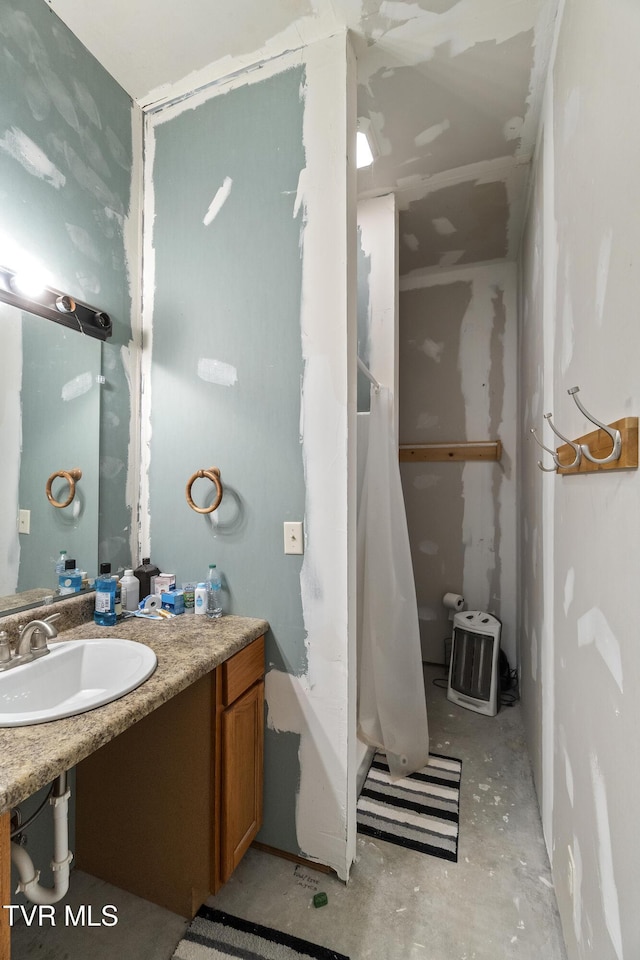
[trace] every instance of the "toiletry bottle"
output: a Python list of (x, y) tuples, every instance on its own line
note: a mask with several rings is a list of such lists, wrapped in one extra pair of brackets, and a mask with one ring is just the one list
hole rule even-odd
[(195, 595), (194, 612), (197, 615), (206, 615), (207, 611), (207, 597), (208, 591), (206, 583), (198, 583), (195, 590), (194, 597)]
[(138, 608), (140, 583), (137, 577), (133, 576), (133, 569), (126, 569), (123, 577), (120, 582), (121, 592), (121, 601), (123, 611), (136, 611)]
[(212, 619), (219, 619), (222, 615), (222, 584), (220, 575), (216, 568), (216, 564), (209, 564), (207, 579), (207, 616)]
[(77, 569), (75, 559), (69, 559), (65, 561), (65, 568), (63, 572), (59, 574), (58, 581), (58, 591), (60, 595), (66, 595), (78, 592), (82, 589), (82, 572)]
[(111, 563), (100, 563), (100, 574), (96, 581), (95, 607), (94, 618), (95, 623), (102, 626), (113, 626), (116, 622), (115, 601), (116, 585), (116, 581), (111, 574)]
[(55, 571), (57, 577), (65, 571), (65, 566), (67, 551), (62, 549), (58, 558), (55, 564)]
[(141, 601), (151, 594), (151, 578), (160, 574), (160, 569), (151, 562), (150, 558), (143, 558), (141, 565), (134, 570), (133, 574), (139, 580), (140, 584), (139, 597)]

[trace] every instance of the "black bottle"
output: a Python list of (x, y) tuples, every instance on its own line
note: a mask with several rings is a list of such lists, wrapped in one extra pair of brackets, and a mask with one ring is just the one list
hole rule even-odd
[(150, 558), (143, 558), (141, 565), (136, 568), (133, 572), (134, 576), (140, 581), (140, 588), (139, 597), (141, 601), (151, 594), (151, 578), (159, 575), (160, 569), (156, 566), (152, 564)]

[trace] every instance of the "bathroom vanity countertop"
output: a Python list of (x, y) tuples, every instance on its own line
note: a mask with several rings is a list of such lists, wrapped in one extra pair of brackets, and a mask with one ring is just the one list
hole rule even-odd
[(268, 623), (260, 619), (226, 616), (217, 621), (191, 615), (183, 615), (170, 619), (152, 621), (134, 617), (119, 623), (114, 627), (100, 627), (91, 621), (59, 633), (58, 641), (96, 637), (117, 637), (145, 643), (155, 651), (158, 663), (154, 674), (140, 686), (116, 701), (75, 716), (41, 724), (0, 729), (0, 813), (18, 804), (83, 759), (209, 672), (268, 630)]

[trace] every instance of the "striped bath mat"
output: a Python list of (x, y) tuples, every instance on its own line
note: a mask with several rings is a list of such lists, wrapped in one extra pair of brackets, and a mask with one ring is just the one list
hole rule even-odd
[(172, 960), (222, 960), (226, 957), (247, 960), (332, 960), (350, 960), (345, 955), (262, 925), (256, 924), (203, 905), (199, 910), (176, 949)]
[(384, 753), (378, 752), (374, 757), (357, 805), (357, 828), (360, 833), (457, 863), (459, 822), (459, 797), (461, 773), (461, 760), (430, 754), (427, 766), (403, 779), (392, 782)]

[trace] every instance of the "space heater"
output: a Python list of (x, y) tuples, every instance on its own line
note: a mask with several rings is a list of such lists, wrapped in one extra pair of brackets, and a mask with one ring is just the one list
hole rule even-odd
[(498, 667), (499, 659), (501, 624), (499, 620), (491, 615), (480, 611), (467, 611), (454, 614), (451, 655), (447, 693), (448, 700), (466, 708), (488, 716), (496, 716), (498, 709), (498, 698), (500, 683)]

